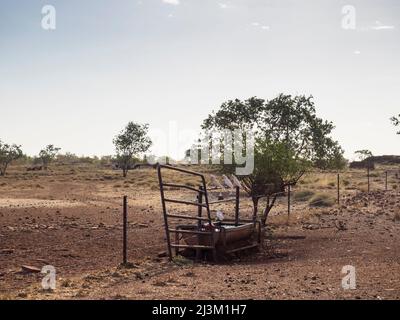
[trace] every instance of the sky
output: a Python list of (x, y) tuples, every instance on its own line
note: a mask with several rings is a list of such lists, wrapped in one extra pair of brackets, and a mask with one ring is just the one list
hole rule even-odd
[[(130, 121), (149, 124), (152, 132), (178, 132), (186, 137), (200, 130), (201, 121), (228, 99), (256, 97), (271, 99), (281, 93), (314, 95), (318, 116), (335, 123), (333, 136), (344, 148), (346, 157), (352, 158), (355, 150), (368, 149), (375, 154), (400, 154), (400, 141), (389, 121), (389, 117), (400, 113), (398, 94), (400, 87), (400, 1), (396, 0), (196, 0), (62, 0), (0, 0), (0, 140), (20, 144), (26, 154), (35, 155), (48, 143), (78, 155), (106, 155), (114, 153), (112, 139)], [(174, 143), (155, 139), (152, 154), (180, 157), (188, 146), (189, 141), (178, 140)], [(48, 12), (41, 13), (46, 4), (55, 8), (55, 29), (43, 29), (43, 22), (48, 22)], [(345, 8), (351, 4), (351, 11)]]

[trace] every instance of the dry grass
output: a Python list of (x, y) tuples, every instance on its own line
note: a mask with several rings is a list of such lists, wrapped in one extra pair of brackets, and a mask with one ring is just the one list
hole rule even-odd
[[(128, 176), (124, 179), (121, 171), (89, 164), (81, 164), (67, 165), (53, 164), (48, 171), (27, 172), (24, 165), (11, 166), (6, 177), (0, 177), (0, 190), (4, 191), (11, 190), (35, 191), (39, 189), (46, 192), (60, 183), (64, 184), (83, 185), (92, 184), (98, 191), (111, 192), (121, 190), (133, 191), (142, 190), (154, 191), (158, 190), (158, 180), (155, 170), (146, 168), (129, 171)], [(318, 193), (327, 193), (335, 197), (335, 193), (337, 181), (337, 172), (328, 172), (314, 171), (304, 175), (293, 191), (293, 201), (304, 202), (308, 201)], [(340, 183), (341, 194), (350, 193), (354, 194), (355, 191), (367, 191), (367, 179), (365, 170), (348, 170), (340, 173)], [(389, 166), (378, 166), (371, 176), (371, 191), (385, 189), (385, 171), (390, 170), (388, 179), (389, 189), (395, 190), (399, 188), (400, 180), (393, 171), (399, 167)], [(166, 171), (164, 181), (198, 187), (201, 181), (175, 172)], [(197, 165), (188, 167), (189, 170), (205, 173), (206, 178), (209, 182), (209, 173), (215, 173), (215, 168)], [(332, 200), (327, 197), (327, 204), (322, 201), (325, 205), (331, 205)]]
[(301, 190), (294, 192), (293, 200), (301, 202), (309, 201), (315, 194), (315, 192), (311, 190)]
[(330, 207), (334, 205), (335, 203), (335, 198), (332, 196), (328, 194), (324, 193), (320, 193), (316, 194), (311, 198), (309, 203), (310, 207)]

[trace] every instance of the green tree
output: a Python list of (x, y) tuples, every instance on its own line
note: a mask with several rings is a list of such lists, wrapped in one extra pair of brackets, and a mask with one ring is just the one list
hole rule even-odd
[[(397, 116), (395, 116), (391, 118), (391, 120), (394, 126), (400, 126), (400, 114)], [(399, 131), (396, 133), (400, 135), (400, 131)]]
[(273, 141), (263, 138), (257, 138), (255, 143), (254, 160), (254, 171), (250, 175), (241, 177), (243, 187), (252, 200), (253, 204), (254, 216), (258, 215), (259, 211), (258, 205), (260, 198), (267, 197), (267, 202), (265, 207), (261, 213), (261, 220), (264, 226), (269, 214), (274, 205), (278, 195), (285, 192), (285, 187), (289, 185), (294, 185), (306, 171), (310, 166), (311, 162), (301, 158), (296, 158), (294, 151), (284, 142)]
[(117, 157), (117, 161), (119, 166), (123, 171), (123, 177), (126, 177), (129, 169), (134, 162), (134, 158), (147, 151), (151, 147), (152, 143), (151, 139), (147, 136), (148, 132), (148, 124), (140, 124), (132, 122), (129, 122), (125, 128), (115, 137), (113, 141), (116, 151)]
[(369, 150), (365, 149), (361, 150), (359, 150), (355, 151), (355, 155), (357, 156), (360, 161), (364, 161), (369, 158), (373, 157), (373, 153)]
[(55, 146), (51, 144), (49, 145), (48, 145), (43, 149), (39, 152), (39, 159), (41, 160), (43, 167), (43, 169), (47, 170), (49, 165), (56, 157), (61, 148), (55, 147)]
[(21, 146), (14, 144), (11, 145), (4, 143), (0, 140), (0, 176), (4, 176), (6, 173), (8, 167), (12, 162), (13, 161), (23, 157), (23, 153), (21, 149)]
[[(263, 224), (265, 224), (269, 213), (273, 207), (278, 195), (284, 191), (287, 186), (294, 185), (312, 165), (324, 169), (341, 167), (345, 163), (342, 150), (337, 141), (333, 140), (330, 135), (334, 127), (332, 123), (317, 117), (313, 97), (284, 95), (280, 94), (277, 98), (267, 101), (253, 97), (243, 102), (239, 100), (229, 101), (223, 104), (217, 112), (213, 112), (203, 123), (202, 130), (215, 131), (239, 129), (246, 131), (252, 130), (255, 136), (254, 165), (254, 170), (252, 174), (242, 177), (244, 188), (253, 201), (255, 216), (259, 211), (258, 206), (259, 200), (263, 197), (267, 197), (267, 204), (261, 215)], [(234, 166), (222, 166), (224, 171), (233, 169)]]

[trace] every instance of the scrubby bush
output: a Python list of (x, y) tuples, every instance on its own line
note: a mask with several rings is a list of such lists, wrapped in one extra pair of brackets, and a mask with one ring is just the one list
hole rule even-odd
[(331, 195), (323, 193), (317, 193), (319, 194), (315, 194), (310, 200), (309, 205), (312, 207), (330, 207), (334, 205), (335, 203), (335, 199)]
[(315, 194), (316, 193), (310, 190), (301, 190), (303, 191), (298, 191), (294, 193), (293, 199), (296, 201), (309, 201)]
[(0, 140), (0, 176), (4, 176), (6, 173), (8, 166), (14, 161), (23, 157), (23, 153), (20, 146), (14, 144), (12, 145), (4, 143)]
[(41, 159), (43, 167), (46, 171), (51, 162), (55, 159), (58, 153), (61, 149), (61, 148), (56, 147), (53, 145), (47, 145), (46, 147), (39, 152), (39, 158)]

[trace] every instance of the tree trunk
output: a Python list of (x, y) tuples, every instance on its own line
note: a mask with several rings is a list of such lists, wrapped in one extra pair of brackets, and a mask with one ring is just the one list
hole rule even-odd
[(128, 169), (126, 165), (124, 165), (123, 170), (123, 177), (126, 178), (127, 177)]
[(258, 197), (254, 197), (252, 198), (253, 204), (253, 218), (256, 219), (257, 217), (258, 210), (258, 206), (259, 198)]
[(2, 168), (0, 168), (0, 176), (5, 176), (8, 165), (8, 163), (4, 163)]
[(266, 226), (266, 222), (269, 214), (273, 207), (277, 198), (276, 194), (273, 198), (271, 203), (270, 204), (270, 199), (268, 196), (267, 200), (267, 204), (265, 209), (263, 213), (263, 216), (261, 221), (264, 228)]

